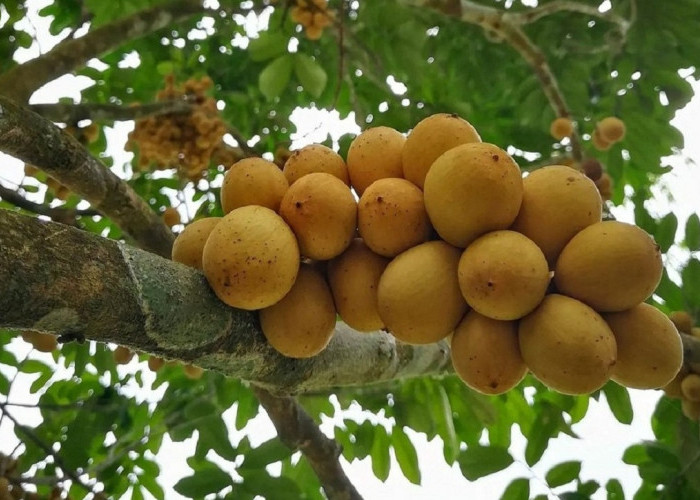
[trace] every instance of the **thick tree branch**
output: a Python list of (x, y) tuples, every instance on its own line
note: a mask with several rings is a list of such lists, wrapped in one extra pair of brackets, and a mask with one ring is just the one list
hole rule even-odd
[(68, 123), (76, 123), (82, 120), (89, 120), (101, 122), (106, 121), (124, 121), (137, 120), (148, 116), (172, 113), (186, 113), (192, 110), (192, 105), (184, 100), (175, 100), (132, 106), (124, 106), (111, 104), (73, 103), (39, 104), (30, 105), (29, 109), (53, 122)]
[(27, 102), (33, 92), (45, 84), (84, 65), (87, 61), (111, 50), (128, 41), (143, 37), (170, 25), (182, 21), (195, 14), (205, 12), (201, 0), (173, 0), (160, 4), (92, 30), (80, 38), (64, 40), (47, 53), (23, 64), (12, 68), (0, 76), (0, 94), (10, 97), (19, 102)]
[(281, 394), (300, 393), (339, 386), (362, 385), (407, 377), (446, 373), (451, 364), (448, 346), (444, 342), (422, 346), (404, 345), (385, 332), (359, 333), (340, 322), (326, 351), (313, 358), (298, 360), (282, 357), (268, 345), (260, 329), (256, 313), (230, 308), (216, 298), (202, 274), (192, 269), (129, 246), (72, 228), (0, 209), (0, 284), (0, 327), (21, 330), (34, 329), (55, 334), (69, 333), (96, 341), (116, 343), (171, 359), (179, 359), (235, 377), (253, 381), (273, 392)]
[(293, 451), (300, 450), (319, 479), (325, 493), (329, 500), (356, 500), (362, 498), (343, 470), (339, 460), (342, 451), (337, 443), (323, 434), (313, 420), (293, 397), (277, 397), (260, 387), (253, 386), (254, 391), (260, 403), (265, 409), (273, 423), (282, 442)]
[(0, 95), (0, 150), (28, 163), (40, 168), (91, 203), (93, 207), (111, 219), (143, 248), (163, 256), (170, 256), (174, 235), (161, 219), (133, 189), (87, 152), (76, 140), (49, 121)]

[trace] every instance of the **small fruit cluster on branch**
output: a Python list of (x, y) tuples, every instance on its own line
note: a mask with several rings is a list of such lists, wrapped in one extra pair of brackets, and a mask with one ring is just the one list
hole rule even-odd
[(22, 485), (22, 477), (20, 474), (18, 460), (9, 456), (0, 453), (0, 500), (13, 500), (17, 499), (36, 500), (59, 500), (63, 498), (71, 499), (71, 496), (64, 496), (63, 490), (57, 485), (52, 487), (47, 495), (41, 495), (36, 492), (26, 491)]
[(202, 177), (209, 166), (212, 156), (219, 151), (221, 141), (226, 129), (217, 109), (215, 99), (206, 95), (213, 83), (209, 76), (198, 79), (189, 79), (181, 85), (176, 85), (172, 74), (165, 78), (165, 88), (157, 93), (157, 101), (184, 100), (192, 105), (191, 110), (187, 112), (169, 113), (147, 117), (136, 122), (135, 128), (129, 135), (127, 150), (138, 149), (138, 166), (142, 169), (154, 168), (159, 169), (177, 168), (179, 175), (191, 180), (196, 180)]
[[(127, 347), (123, 346), (117, 346), (113, 353), (113, 358), (116, 364), (123, 365), (129, 364), (134, 357), (136, 353)], [(149, 355), (147, 363), (149, 370), (153, 372), (159, 371), (166, 363), (170, 365), (181, 365), (180, 362), (173, 360), (167, 361), (161, 357), (153, 355)], [(182, 365), (183, 371), (186, 377), (192, 379), (198, 379), (202, 377), (204, 370), (200, 367), (190, 364)]]
[(323, 29), (331, 25), (335, 17), (334, 13), (328, 9), (328, 0), (296, 0), (296, 4), (291, 11), (291, 20), (302, 25), (304, 29), (306, 37), (310, 40), (318, 40), (322, 35)]
[(201, 219), (186, 227), (176, 240), (172, 259), (202, 270), (219, 299), (233, 307), (259, 311), (262, 329), (270, 344), (285, 356), (300, 358), (314, 356), (328, 344), (338, 315), (350, 326), (360, 331), (387, 330), (404, 343), (427, 344), (452, 336), (452, 358), (457, 374), (472, 388), (492, 395), (512, 389), (529, 371), (550, 388), (569, 395), (594, 392), (611, 378), (623, 385), (638, 388), (659, 388), (671, 381), (682, 365), (681, 339), (673, 323), (657, 309), (643, 302), (651, 296), (662, 275), (661, 253), (651, 237), (635, 225), (602, 220), (602, 201), (595, 183), (581, 172), (559, 164), (538, 169), (523, 179), (518, 165), (504, 149), (482, 142), (473, 126), (456, 115), (436, 114), (419, 122), (407, 137), (388, 127), (370, 128), (351, 143), (346, 161), (326, 146), (310, 145), (292, 153), (281, 170), (273, 163), (260, 158), (243, 159), (228, 170), (220, 193), (224, 217)]

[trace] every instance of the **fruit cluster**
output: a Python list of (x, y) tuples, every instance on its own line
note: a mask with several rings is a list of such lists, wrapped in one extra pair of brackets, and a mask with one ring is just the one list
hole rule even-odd
[(165, 88), (157, 93), (156, 101), (173, 101), (182, 100), (192, 104), (189, 112), (168, 113), (150, 116), (137, 121), (134, 129), (129, 135), (126, 150), (138, 149), (138, 166), (142, 169), (154, 168), (159, 169), (177, 168), (179, 175), (191, 180), (196, 180), (202, 177), (219, 145), (226, 129), (219, 115), (215, 99), (206, 95), (207, 90), (214, 84), (209, 77), (187, 80), (181, 86), (176, 86), (173, 75), (168, 75), (165, 80)]
[(291, 11), (291, 20), (302, 25), (304, 29), (306, 37), (310, 40), (317, 40), (321, 37), (324, 28), (331, 25), (334, 19), (334, 13), (328, 9), (328, 0), (296, 0), (296, 4)]
[(593, 181), (575, 169), (560, 164), (539, 169), (523, 178), (517, 164), (504, 149), (484, 142), (470, 123), (455, 115), (437, 114), (420, 121), (407, 137), (388, 127), (370, 128), (359, 135), (351, 144), (346, 161), (326, 146), (310, 145), (292, 153), (281, 170), (273, 163), (257, 157), (239, 161), (227, 171), (220, 193), (224, 218), (204, 218), (189, 224), (174, 242), (173, 260), (202, 270), (217, 297), (230, 306), (259, 312), (262, 329), (270, 345), (286, 356), (304, 358), (320, 353), (331, 339), (337, 315), (358, 331), (387, 330), (404, 343), (427, 344), (452, 336), (452, 359), (456, 372), (472, 388), (488, 394), (504, 393), (519, 382), (528, 370), (549, 387), (566, 394), (586, 394), (599, 388), (610, 378), (630, 388), (660, 388), (672, 380), (682, 365), (681, 339), (673, 323), (657, 309), (646, 304), (662, 276), (661, 251), (648, 234), (634, 225), (602, 220), (602, 200)]
[[(685, 366), (669, 384), (664, 387), (664, 391), (669, 398), (681, 399), (681, 407), (684, 414), (687, 418), (696, 421), (700, 420), (700, 374), (693, 372)], [(668, 316), (680, 332), (687, 334), (700, 339), (700, 326), (694, 324), (691, 314), (686, 311), (675, 311)]]

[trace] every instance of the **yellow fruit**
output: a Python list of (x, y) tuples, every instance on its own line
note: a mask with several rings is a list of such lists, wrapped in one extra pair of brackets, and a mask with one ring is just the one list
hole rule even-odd
[(603, 201), (609, 201), (612, 196), (612, 180), (610, 176), (604, 171), (601, 176), (595, 183), (598, 190)]
[(682, 369), (677, 375), (663, 388), (663, 390), (667, 397), (672, 398), (679, 399), (683, 397), (681, 387), (682, 380), (684, 379), (688, 372)]
[(175, 208), (171, 207), (167, 207), (162, 214), (162, 218), (165, 224), (171, 227), (176, 226), (174, 225), (180, 224), (181, 220), (179, 212)]
[(203, 368), (191, 364), (187, 364), (183, 366), (183, 370), (186, 377), (190, 379), (195, 380), (199, 379), (203, 376), (204, 370)]
[(623, 121), (616, 117), (607, 117), (598, 122), (595, 130), (599, 133), (599, 137), (605, 141), (611, 143), (615, 143), (621, 141), (624, 137), (627, 130)]
[(589, 226), (574, 236), (561, 253), (556, 264), (554, 280), (558, 290), (562, 293), (582, 301), (601, 312), (615, 312), (629, 309), (647, 299), (653, 292), (660, 281), (663, 269), (660, 250), (652, 238), (644, 231), (636, 226), (616, 221), (604, 221)]
[(326, 347), (333, 334), (336, 318), (336, 312), (331, 292), (325, 280), (319, 271), (309, 265), (303, 264), (300, 269), (298, 277), (290, 292), (278, 303), (260, 311), (260, 322), (262, 330), (270, 345), (284, 356), (295, 358), (306, 358), (316, 355)]
[(183, 231), (177, 236), (173, 244), (172, 253), (172, 260), (200, 270), (202, 269), (202, 261), (203, 249), (210, 234), (216, 225), (221, 221), (221, 217), (211, 217), (199, 219), (187, 225)]
[(469, 306), (481, 314), (490, 318), (500, 320), (512, 320), (520, 318), (532, 312), (544, 298), (550, 279), (550, 274), (547, 262), (541, 250), (531, 240), (519, 233), (512, 231), (503, 230), (489, 233), (479, 238), (469, 245), (460, 258), (458, 272), (459, 283), (462, 294)]
[(435, 229), (444, 240), (455, 246), (464, 248), (479, 236), (491, 231), (508, 228), (514, 221), (520, 208), (523, 194), (523, 184), (519, 167), (505, 151), (491, 144), (485, 143), (471, 143), (455, 147), (442, 155), (434, 162), (425, 179), (424, 194), (426, 210)]
[(151, 355), (148, 359), (147, 364), (148, 364), (148, 368), (153, 372), (157, 372), (165, 364), (165, 360), (162, 358), (155, 356)]
[(602, 314), (615, 336), (617, 347), (617, 360), (610, 377), (621, 385), (631, 388), (642, 389), (660, 388), (671, 382), (681, 368), (683, 360), (683, 351), (681, 339), (676, 328), (666, 315), (649, 304), (643, 303), (623, 312)]
[(523, 379), (528, 371), (520, 353), (517, 330), (517, 321), (500, 321), (488, 318), (474, 311), (470, 311), (457, 327), (452, 337), (451, 346), (452, 363), (459, 377), (470, 387), (484, 394), (501, 394), (513, 388)]
[(569, 297), (552, 293), (546, 297), (537, 309), (520, 321), (519, 338), (521, 353), (526, 364), (536, 378), (552, 389), (565, 394), (587, 394), (600, 388), (609, 380), (611, 371), (616, 361), (616, 345), (613, 333), (600, 315), (585, 304)]
[(299, 248), (293, 232), (280, 216), (268, 208), (256, 206), (248, 206), (235, 209), (225, 216), (213, 229), (204, 247), (202, 260), (204, 273), (210, 285), (220, 300), (233, 307), (250, 310), (267, 307), (281, 300), (290, 290), (296, 278), (300, 262)]
[(467, 310), (467, 306), (460, 292), (457, 277), (457, 270), (460, 254), (459, 250), (441, 241), (433, 241), (418, 245), (397, 256), (387, 267), (380, 279), (378, 287), (378, 303), (380, 316), (386, 326), (399, 340), (413, 344), (426, 344), (438, 341), (448, 335), (456, 326)]
[(278, 211), (283, 196), (289, 185), (285, 176), (275, 164), (262, 158), (246, 158), (237, 162), (226, 172), (221, 190), (221, 199), (222, 209), (225, 214), (238, 207), (249, 205), (260, 205)]
[[(290, 186), (303, 176), (313, 173), (326, 173), (335, 176), (347, 185), (349, 185), (349, 179), (347, 167), (341, 156), (328, 147), (318, 144), (312, 144), (293, 152), (286, 162), (284, 168), (283, 172), (287, 179)], [(318, 29), (319, 36), (323, 28)]]
[(573, 133), (573, 122), (569, 118), (565, 117), (559, 117), (552, 121), (550, 128), (550, 133), (552, 137), (559, 141), (566, 137), (570, 137)]
[(681, 382), (680, 386), (682, 395), (686, 399), (690, 401), (696, 402), (700, 402), (700, 375), (692, 373), (685, 376)]
[(328, 279), (338, 312), (343, 321), (353, 328), (360, 331), (372, 331), (381, 329), (385, 326), (379, 315), (378, 308), (377, 290), (380, 277), (389, 263), (389, 259), (376, 254), (367, 247), (360, 238), (356, 238), (345, 252), (331, 261), (328, 267)]
[(693, 337), (700, 338), (700, 327), (695, 327), (695, 326), (691, 328), (691, 332), (690, 333)]
[(601, 136), (598, 128), (596, 128), (592, 135), (592, 143), (595, 148), (600, 151), (605, 151), (609, 150), (612, 145), (612, 143), (608, 141)]
[(115, 363), (123, 365), (128, 364), (134, 356), (134, 352), (128, 348), (124, 346), (118, 346), (113, 352), (113, 356)]
[(393, 257), (406, 250), (429, 239), (432, 230), (423, 199), (423, 193), (412, 183), (404, 179), (394, 178), (378, 179), (367, 188), (358, 203), (358, 225), (359, 233), (369, 248), (376, 253), (388, 257)]
[(700, 402), (696, 402), (685, 399), (681, 399), (681, 408), (684, 415), (691, 420), (696, 421), (700, 420)]
[(445, 152), (457, 146), (468, 143), (476, 143), (481, 142), (480, 136), (471, 124), (457, 115), (441, 113), (432, 115), (420, 121), (408, 135), (402, 151), (402, 161), (404, 177), (423, 189), (426, 176), (434, 161)]
[(669, 316), (669, 318), (680, 332), (691, 334), (692, 329), (693, 325), (693, 319), (689, 313), (685, 311), (673, 311)]
[(366, 188), (371, 185), (374, 181), (385, 178), (403, 178), (402, 152), (406, 139), (401, 133), (392, 128), (381, 126), (367, 129), (355, 138), (349, 148), (347, 156), (347, 167), (352, 187), (361, 196)]
[(602, 200), (594, 183), (579, 171), (563, 165), (555, 165), (541, 168), (530, 173), (523, 181), (523, 198), (520, 210), (511, 229), (522, 233), (536, 243), (545, 255), (549, 264), (553, 267), (561, 251), (571, 238), (586, 227), (600, 221), (602, 216)]
[(280, 214), (291, 228), (298, 239), (302, 256), (317, 260), (327, 260), (339, 255), (348, 247), (354, 236), (357, 223), (357, 204), (348, 186), (329, 173), (312, 173), (303, 177), (290, 186), (281, 203)]

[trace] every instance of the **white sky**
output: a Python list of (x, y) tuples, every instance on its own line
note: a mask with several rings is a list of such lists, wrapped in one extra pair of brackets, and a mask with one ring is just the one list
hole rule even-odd
[[(605, 403), (592, 402), (587, 417), (573, 428), (582, 439), (577, 440), (564, 436), (552, 441), (542, 460), (531, 471), (525, 466), (524, 455), (525, 441), (518, 431), (514, 430), (511, 451), (517, 462), (505, 471), (471, 483), (463, 478), (457, 466), (450, 468), (444, 462), (441, 443), (437, 440), (427, 443), (423, 435), (408, 431), (418, 451), (423, 480), (422, 486), (411, 485), (401, 474), (398, 464), (394, 461), (389, 479), (383, 483), (374, 478), (369, 459), (345, 465), (345, 470), (362, 495), (369, 499), (397, 495), (403, 499), (440, 498), (444, 500), (468, 498), (490, 498), (499, 496), (509, 481), (516, 477), (533, 477), (530, 494), (549, 493), (543, 479), (550, 467), (567, 460), (583, 461), (582, 479), (597, 479), (603, 487), (596, 498), (604, 498), (604, 483), (609, 478), (620, 478), (628, 496), (639, 486), (639, 479), (635, 468), (621, 462), (622, 453), (629, 445), (645, 439), (653, 439), (650, 427), (650, 417), (660, 393), (656, 391), (630, 391), (635, 409), (635, 421), (630, 427), (616, 423)], [(678, 216), (680, 238), (687, 217), (692, 213), (700, 213), (700, 198), (696, 195), (700, 184), (700, 168), (686, 162), (685, 158), (700, 160), (700, 144), (696, 141), (700, 111), (700, 98), (695, 97), (689, 106), (677, 115), (673, 123), (684, 133), (686, 144), (683, 157), (669, 158), (674, 171), (664, 177), (665, 190), (655, 189), (656, 198), (648, 201), (648, 207), (663, 214), (671, 210)], [(298, 127), (293, 147), (323, 140), (330, 129), (336, 138), (346, 131), (360, 131), (351, 118), (340, 124), (336, 113), (299, 111), (292, 116)], [(164, 472), (160, 479), (168, 498), (180, 498), (170, 489), (176, 481), (191, 472), (184, 460), (194, 445), (190, 442), (174, 444), (166, 440), (158, 457)], [(32, 102), (55, 102), (61, 97), (79, 98), (79, 90), (92, 83), (88, 79), (66, 76), (39, 90), (32, 98)], [(120, 123), (109, 132), (110, 144), (117, 166), (129, 161), (131, 155), (120, 149), (132, 124)], [(261, 413), (245, 430), (252, 443), (257, 444), (274, 436), (274, 429), (265, 415)], [(0, 161), (4, 166), (0, 174), (0, 182), (13, 187), (22, 177), (22, 163), (0, 153)], [(28, 388), (31, 379), (21, 378), (13, 387), (10, 401), (36, 401), (36, 397), (29, 395)], [(41, 44), (21, 53), (20, 57), (25, 60), (47, 50), (61, 38), (41, 36)], [(6, 419), (0, 427), (0, 451), (8, 452), (14, 447), (15, 439)], [(38, 412), (16, 408), (12, 412), (30, 426), (39, 423)], [(232, 442), (237, 442), (243, 434), (234, 430), (235, 407), (225, 412), (225, 419), (231, 430)], [(671, 252), (670, 265), (677, 266), (688, 256), (677, 248)], [(33, 26), (27, 25), (30, 34), (35, 28), (46, 34), (46, 22), (33, 15)], [(632, 221), (629, 207), (619, 207), (613, 211), (620, 220)], [(17, 338), (10, 346), (17, 353), (26, 352), (27, 346)], [(326, 421), (322, 427), (326, 433), (332, 434), (333, 421)], [(139, 396), (157, 399), (158, 394), (146, 391)], [(367, 418), (360, 411), (351, 411), (354, 418)], [(34, 353), (38, 359), (50, 360), (49, 355)], [(146, 370), (144, 380), (151, 382), (153, 377)], [(35, 2), (35, 10), (48, 1)], [(64, 370), (58, 370), (56, 377), (66, 376)], [(136, 362), (132, 362), (128, 369), (136, 369)], [(669, 199), (667, 192), (672, 193), (673, 199)], [(696, 94), (700, 86), (695, 84)], [(8, 376), (13, 372), (4, 370)]]

